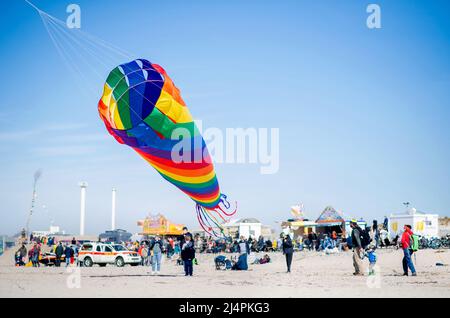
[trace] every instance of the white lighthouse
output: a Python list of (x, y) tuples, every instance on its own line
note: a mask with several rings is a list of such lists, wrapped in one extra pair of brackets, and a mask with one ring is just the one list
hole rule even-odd
[(86, 235), (85, 234), (85, 222), (86, 202), (86, 189), (88, 185), (87, 182), (79, 182), (79, 185), (81, 189), (81, 193), (80, 212), (80, 236)]

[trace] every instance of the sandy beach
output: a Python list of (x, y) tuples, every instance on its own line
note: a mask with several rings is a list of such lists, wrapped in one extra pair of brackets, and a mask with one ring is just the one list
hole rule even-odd
[[(67, 271), (65, 267), (15, 268), (12, 262), (12, 251), (7, 251), (0, 259), (0, 297), (188, 297), (357, 297), (450, 297), (450, 272), (448, 266), (436, 266), (436, 263), (450, 264), (450, 250), (421, 250), (416, 254), (418, 277), (403, 277), (401, 267), (402, 251), (390, 249), (378, 251), (379, 276), (353, 277), (352, 255), (349, 251), (331, 255), (313, 252), (298, 252), (294, 254), (293, 271), (290, 275), (285, 272), (284, 256), (280, 253), (271, 253), (272, 263), (263, 265), (250, 265), (249, 271), (244, 272), (230, 271), (216, 271), (213, 262), (214, 256), (209, 254), (198, 254), (199, 265), (194, 267), (194, 277), (184, 277), (182, 267), (175, 265), (174, 261), (164, 260), (161, 275), (151, 277), (149, 268), (127, 266), (120, 269), (114, 266), (85, 268), (79, 268), (78, 277), (75, 267)], [(257, 254), (252, 254), (248, 261), (252, 261)]]

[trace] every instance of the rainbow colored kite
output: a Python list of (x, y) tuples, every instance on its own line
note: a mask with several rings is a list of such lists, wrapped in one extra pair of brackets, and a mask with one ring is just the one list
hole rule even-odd
[[(204, 140), (197, 128), (189, 111), (181, 97), (180, 92), (162, 67), (143, 59), (138, 59), (119, 66), (111, 71), (105, 83), (102, 97), (99, 102), (98, 107), (101, 118), (104, 122), (108, 131), (119, 143), (128, 145), (132, 148), (157, 170), (162, 177), (177, 187), (196, 202), (197, 217), (202, 228), (211, 235), (222, 236), (223, 230), (221, 223), (234, 214), (236, 210), (232, 211), (225, 195), (221, 193), (213, 165)], [(180, 151), (180, 134), (184, 138), (181, 142), (183, 146)]]

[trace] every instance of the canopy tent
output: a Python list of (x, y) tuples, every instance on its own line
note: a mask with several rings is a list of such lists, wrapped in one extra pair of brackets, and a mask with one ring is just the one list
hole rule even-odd
[(320, 215), (316, 221), (317, 225), (317, 232), (322, 233), (330, 234), (334, 231), (339, 235), (345, 236), (345, 220), (342, 214), (336, 210), (331, 206), (327, 206)]
[(343, 215), (332, 207), (333, 206), (327, 206), (320, 215), (316, 221), (319, 227), (320, 226), (324, 227), (339, 226), (346, 222)]
[(165, 217), (161, 213), (156, 215), (149, 215), (143, 220), (137, 221), (137, 225), (142, 227), (142, 235), (180, 235), (183, 233), (183, 229), (184, 225), (180, 224), (175, 224), (171, 222)]

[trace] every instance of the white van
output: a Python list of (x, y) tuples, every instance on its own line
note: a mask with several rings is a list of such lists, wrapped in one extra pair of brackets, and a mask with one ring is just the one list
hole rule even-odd
[(129, 264), (133, 266), (138, 266), (141, 262), (141, 256), (136, 252), (127, 250), (126, 248), (120, 245), (114, 245), (102, 243), (94, 242), (88, 242), (83, 244), (79, 251), (78, 256), (78, 262), (87, 267), (92, 267), (95, 263), (102, 267), (108, 264), (114, 264), (119, 267), (123, 267), (125, 264)]

